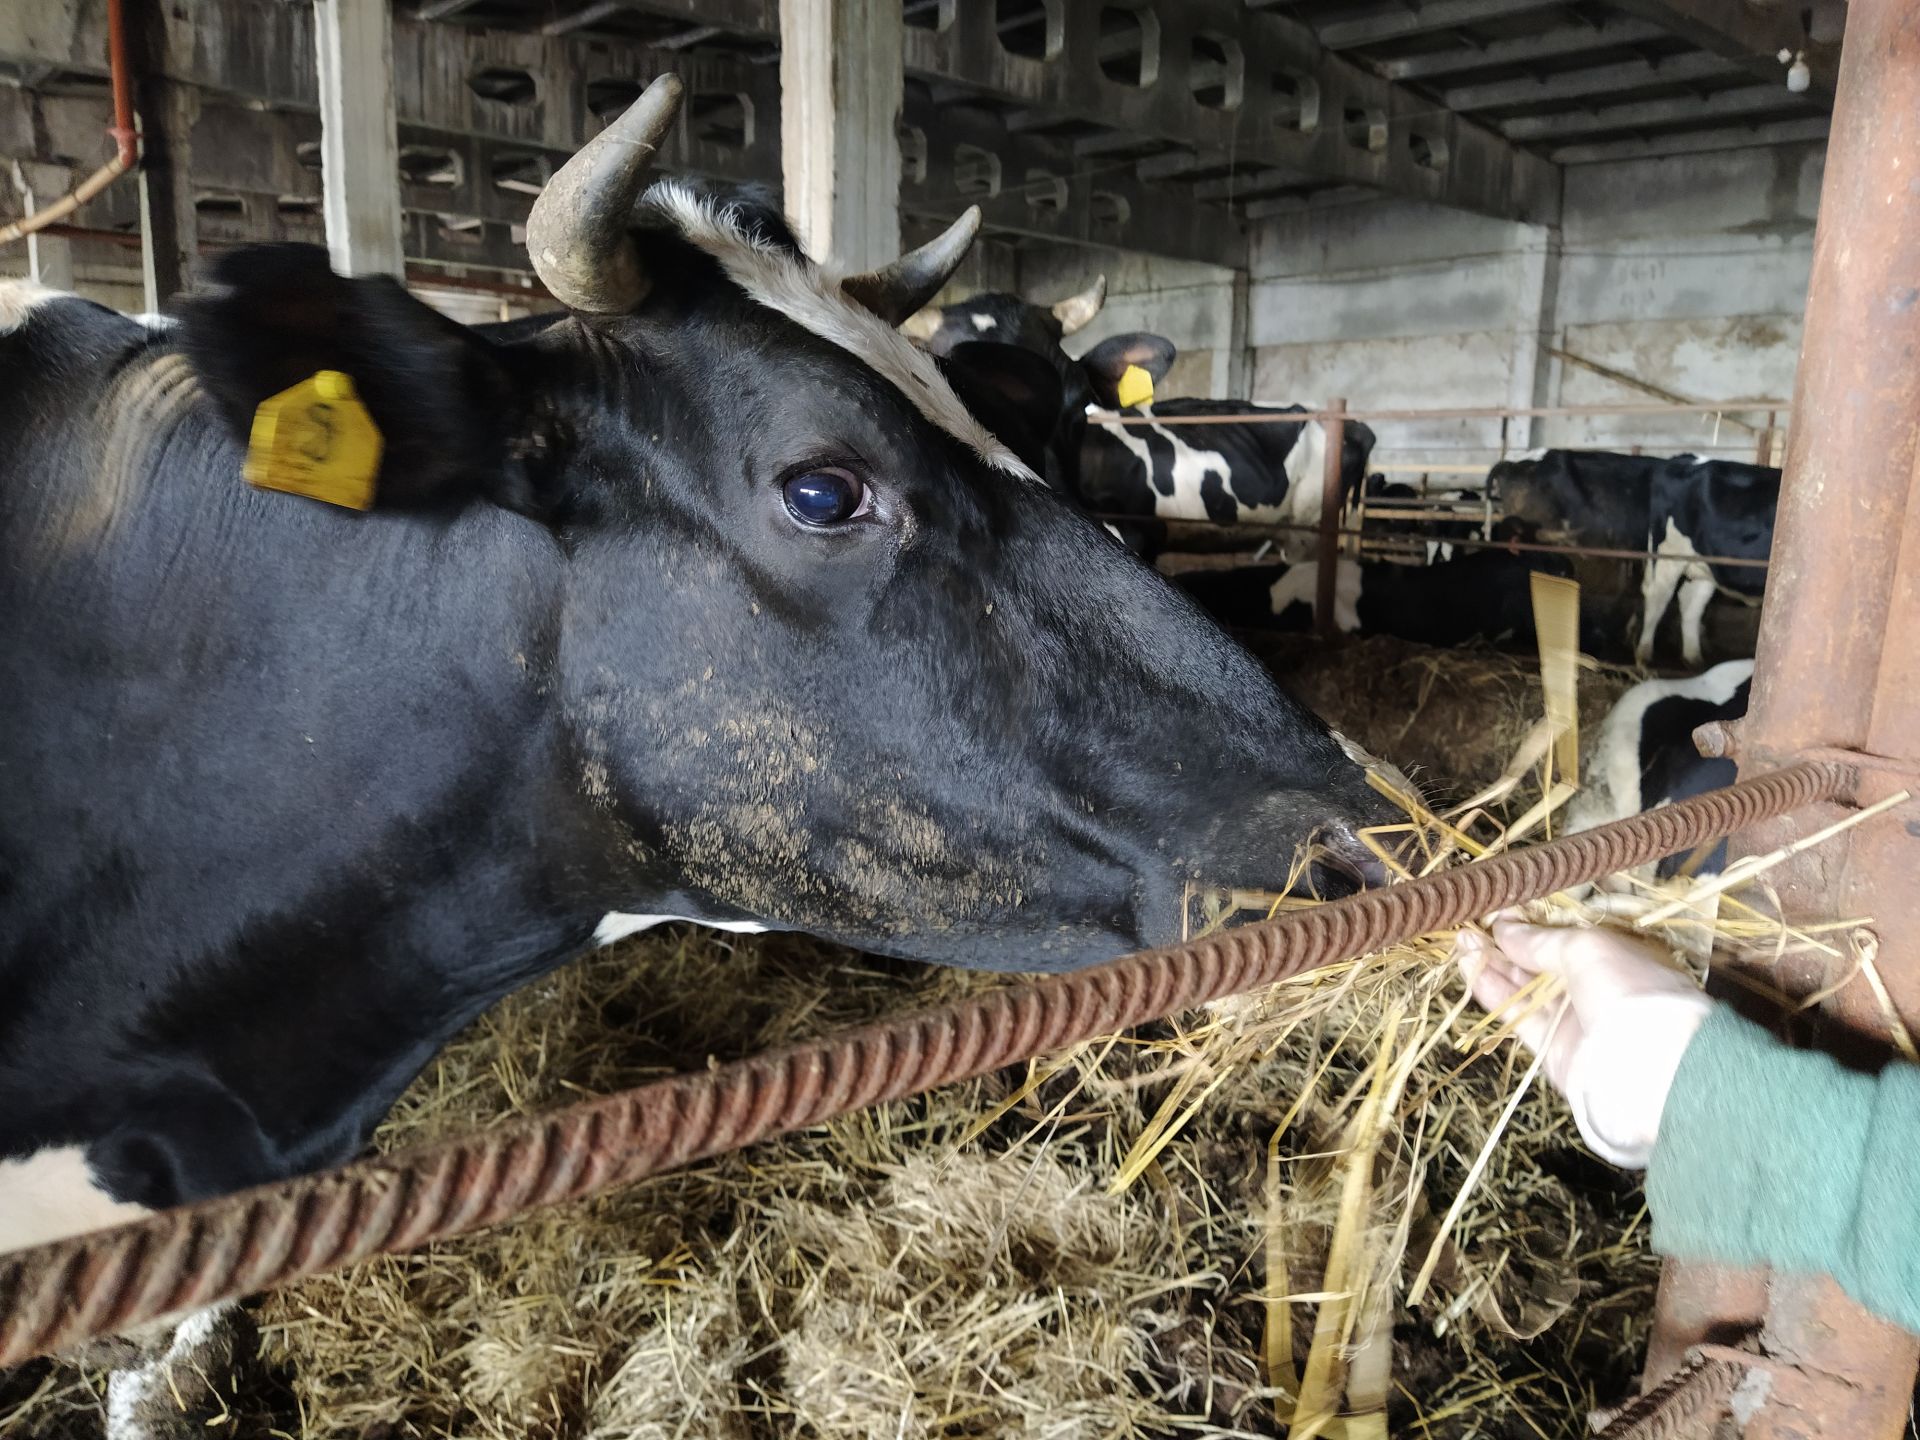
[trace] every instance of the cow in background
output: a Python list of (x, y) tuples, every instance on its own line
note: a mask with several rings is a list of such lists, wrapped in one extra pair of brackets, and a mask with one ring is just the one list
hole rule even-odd
[[(1336, 562), (1334, 628), (1341, 633), (1382, 634), (1432, 646), (1452, 646), (1477, 641), (1511, 645), (1532, 644), (1534, 633), (1530, 576), (1535, 571), (1565, 575), (1572, 566), (1553, 556), (1514, 556), (1498, 551), (1484, 551), (1424, 566), (1342, 558)], [(1304, 632), (1313, 628), (1316, 615), (1317, 562), (1185, 572), (1174, 581), (1220, 622), (1234, 628)]]
[(1651, 658), (1658, 626), (1678, 592), (1684, 658), (1691, 668), (1703, 666), (1702, 621), (1714, 593), (1727, 593), (1752, 603), (1763, 591), (1765, 570), (1753, 565), (1711, 565), (1702, 556), (1765, 560), (1770, 554), (1781, 472), (1770, 467), (1684, 455), (1668, 458), (1595, 451), (1549, 450), (1536, 457), (1495, 464), (1488, 477), (1508, 518), (1545, 541), (1652, 552), (1643, 570), (1635, 659), (1643, 665)]
[(1367, 512), (1364, 523), (1368, 533), (1396, 537), (1423, 544), (1426, 564), (1454, 559), (1455, 542), (1482, 538), (1483, 520), (1451, 516), (1441, 519), (1374, 518), (1370, 511), (1377, 507), (1391, 511), (1396, 505), (1429, 506), (1437, 499), (1456, 509), (1465, 505), (1481, 506), (1486, 492), (1482, 490), (1456, 489), (1439, 493), (1388, 480), (1381, 474), (1367, 476), (1363, 493)]
[[(1648, 680), (1632, 687), (1619, 698), (1585, 747), (1584, 786), (1569, 806), (1568, 821), (1573, 830), (1590, 828), (1731, 784), (1737, 776), (1733, 759), (1701, 756), (1692, 738), (1698, 725), (1737, 718), (1746, 714), (1754, 661), (1730, 660), (1692, 678)], [(1727, 843), (1722, 839), (1693, 868), (1712, 874), (1724, 868)], [(1659, 860), (1654, 873), (1664, 878), (1679, 873), (1691, 857), (1678, 853)]]
[[(1317, 421), (1182, 426), (1163, 422), (1262, 411), (1281, 416), (1311, 413), (1311, 406), (1262, 404), (1242, 399), (1135, 400), (1128, 371), (1137, 370), (1155, 385), (1166, 377), (1178, 352), (1169, 340), (1146, 332), (1128, 332), (1102, 341), (1077, 360), (1067, 356), (1060, 340), (1091, 321), (1106, 290), (1102, 279), (1083, 293), (1052, 307), (1036, 306), (1006, 293), (990, 293), (918, 313), (901, 328), (936, 355), (987, 337), (1042, 354), (1062, 376), (1063, 414), (1051, 448), (1056, 463), (1049, 475), (1092, 512), (1173, 520), (1317, 525), (1324, 477), (1325, 431)], [(1341, 461), (1343, 501), (1358, 494), (1376, 437), (1363, 423), (1347, 422)], [(1287, 553), (1309, 554), (1313, 537), (1303, 534)], [(1136, 423), (1124, 424), (1088, 410), (1118, 413)]]

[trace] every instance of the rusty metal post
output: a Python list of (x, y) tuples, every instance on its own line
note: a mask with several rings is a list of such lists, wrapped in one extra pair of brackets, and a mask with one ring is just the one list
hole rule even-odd
[(1322, 639), (1338, 635), (1335, 612), (1340, 523), (1343, 506), (1342, 485), (1346, 398), (1331, 400), (1326, 406), (1327, 418), (1321, 422), (1325, 446), (1317, 560), (1315, 615), (1316, 632)]
[[(1920, 620), (1920, 483), (1915, 440), (1920, 417), (1920, 137), (1920, 9), (1906, 0), (1854, 0), (1849, 15), (1817, 229), (1806, 320), (1750, 712), (1735, 738), (1743, 777), (1802, 753), (1846, 751), (1860, 768), (1859, 804), (1920, 786), (1920, 661), (1912, 642)], [(1920, 1340), (1870, 1316), (1824, 1279), (1776, 1275), (1765, 1283), (1763, 1310), (1759, 1277), (1670, 1265), (1649, 1365), (1657, 1366), (1693, 1337), (1760, 1326), (1760, 1349), (1796, 1368), (1793, 1394), (1762, 1405), (1743, 1429), (1748, 1440), (1826, 1435), (1856, 1440), (1891, 1440), (1906, 1428)], [(1903, 806), (1770, 873), (1789, 911), (1806, 916), (1875, 916), (1880, 975), (1909, 1030), (1920, 1026), (1920, 909), (1912, 879), (1920, 870), (1920, 806)], [(1888, 1018), (1866, 979), (1856, 976), (1822, 1008), (1826, 1044), (1871, 1044), (1888, 1032)], [(1769, 851), (1846, 813), (1825, 804), (1745, 831), (1736, 844), (1748, 852)], [(1831, 979), (1821, 968), (1773, 974), (1781, 988), (1806, 994)]]

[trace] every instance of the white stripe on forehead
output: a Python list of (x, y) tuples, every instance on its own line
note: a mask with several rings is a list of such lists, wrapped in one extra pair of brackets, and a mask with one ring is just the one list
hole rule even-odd
[(660, 181), (649, 189), (644, 202), (670, 218), (686, 239), (718, 261), (725, 273), (753, 299), (856, 357), (897, 388), (926, 420), (963, 442), (991, 467), (1035, 481), (1035, 474), (991, 435), (964, 407), (930, 356), (876, 316), (844, 295), (836, 279), (806, 259), (747, 233), (731, 209), (722, 208), (676, 181)]

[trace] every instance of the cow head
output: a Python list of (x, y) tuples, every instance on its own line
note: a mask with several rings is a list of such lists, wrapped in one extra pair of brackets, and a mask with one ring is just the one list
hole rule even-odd
[[(1067, 506), (970, 413), (934, 360), (896, 332), (956, 266), (978, 216), (875, 275), (836, 280), (805, 258), (775, 211), (750, 197), (726, 201), (645, 173), (679, 96), (666, 77), (553, 178), (527, 226), (533, 264), (569, 313), (538, 332), (491, 336), (444, 322), (387, 280), (346, 280), (275, 250), (225, 260), (222, 289), (190, 310), (186, 332), (206, 382), (239, 419), (288, 377), (328, 365), (352, 373), (390, 444), (380, 484), (388, 509), (441, 512), (491, 504), (532, 529), (549, 570), (500, 578), (543, 608), (548, 645), (527, 661), (526, 687), (556, 737), (555, 797), (567, 836), (538, 836), (584, 908), (763, 922), (910, 957), (987, 967), (1066, 968), (1177, 934), (1184, 884), (1275, 885), (1314, 836), (1350, 876), (1369, 868), (1355, 829), (1386, 817), (1354, 753), (1185, 599)], [(1019, 411), (1022, 391), (982, 357), (955, 355), (961, 389)]]

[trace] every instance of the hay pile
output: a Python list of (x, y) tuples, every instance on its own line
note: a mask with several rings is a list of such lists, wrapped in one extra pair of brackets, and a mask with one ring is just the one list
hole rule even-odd
[[(863, 1115), (416, 1255), (379, 1260), (265, 1299), (250, 1314), (260, 1361), (212, 1378), (220, 1400), (188, 1428), (325, 1437), (532, 1437), (536, 1440), (822, 1440), (1274, 1435), (1552, 1437), (1584, 1434), (1586, 1411), (1632, 1389), (1656, 1278), (1637, 1183), (1587, 1156), (1556, 1096), (1525, 1081), (1526, 1059), (1468, 1005), (1440, 943), (1333, 969), (1187, 1019)], [(496, 1007), (421, 1076), (378, 1137), (389, 1149), (1010, 981), (872, 960), (795, 937), (731, 937), (678, 926), (588, 957)], [(0, 1392), (0, 1434), (98, 1436), (103, 1377), (71, 1364), (21, 1371)], [(1351, 711), (1334, 720), (1395, 753)], [(1346, 680), (1379, 670), (1343, 650)], [(1505, 689), (1482, 728), (1503, 724)]]

